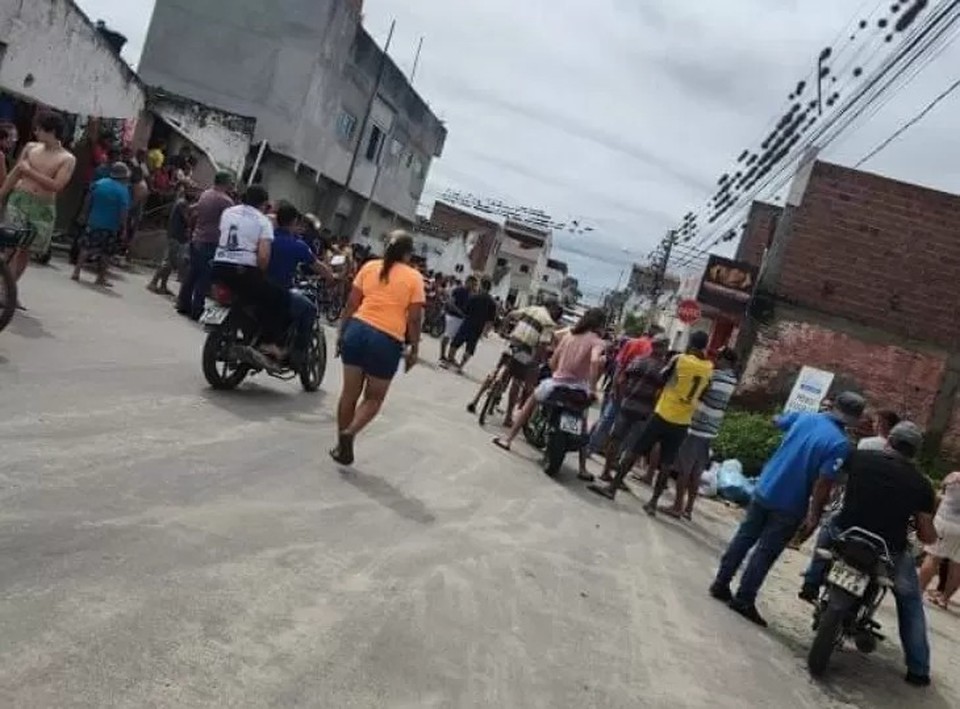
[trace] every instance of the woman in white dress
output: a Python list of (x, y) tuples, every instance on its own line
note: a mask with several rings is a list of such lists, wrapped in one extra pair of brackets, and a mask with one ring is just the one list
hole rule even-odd
[(921, 569), (920, 576), (921, 587), (925, 590), (937, 573), (942, 561), (946, 559), (949, 563), (949, 570), (943, 594), (931, 593), (931, 600), (943, 608), (947, 608), (951, 598), (960, 587), (960, 471), (952, 473), (945, 478), (941, 487), (941, 497), (934, 522), (939, 538), (936, 543), (926, 548), (927, 556)]

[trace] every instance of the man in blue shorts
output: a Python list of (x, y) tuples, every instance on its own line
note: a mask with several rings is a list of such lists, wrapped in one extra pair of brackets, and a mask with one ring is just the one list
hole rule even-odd
[[(464, 366), (474, 354), (480, 338), (493, 327), (497, 316), (497, 307), (496, 302), (490, 294), (492, 283), (490, 279), (485, 278), (481, 281), (480, 290), (469, 298), (464, 309), (464, 316), (463, 321), (456, 335), (450, 344), (449, 361), (454, 363), (458, 372), (462, 373)], [(456, 354), (462, 346), (466, 349), (460, 362), (456, 365)]]

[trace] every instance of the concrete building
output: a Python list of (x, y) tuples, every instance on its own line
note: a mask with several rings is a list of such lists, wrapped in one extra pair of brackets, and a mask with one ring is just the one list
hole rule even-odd
[(148, 89), (147, 109), (137, 124), (135, 143), (140, 146), (162, 142), (168, 155), (177, 154), (182, 147), (188, 147), (192, 154), (198, 155), (198, 163), (193, 172), (193, 180), (203, 186), (210, 186), (217, 170), (230, 170), (239, 176), (243, 171), (252, 142), (257, 120), (251, 117), (237, 115), (198, 103), (190, 99), (159, 89)]
[(504, 225), (502, 239), (497, 253), (495, 281), (500, 282), (505, 279), (509, 279), (509, 286), (500, 289), (504, 291), (503, 299), (507, 304), (518, 307), (523, 307), (533, 302), (547, 272), (547, 264), (552, 245), (552, 233), (513, 221), (507, 220)]
[[(257, 118), (255, 142), (267, 141), (257, 178), (274, 194), (291, 200), (303, 209), (316, 212), (334, 232), (377, 239), (395, 226), (411, 226), (431, 161), (442, 153), (447, 131), (392, 60), (385, 55), (361, 25), (361, 0), (287, 0), (266, 4), (253, 0), (231, 2), (226, 23), (222, 0), (157, 0), (139, 69), (146, 82), (227, 111)], [(368, 106), (370, 119), (364, 126)]]
[(564, 298), (564, 285), (568, 275), (568, 267), (566, 263), (555, 259), (547, 258), (546, 266), (541, 275), (540, 281), (536, 284), (538, 300), (550, 299), (563, 302)]
[(864, 393), (873, 407), (894, 409), (925, 427), (931, 451), (942, 447), (951, 459), (960, 459), (960, 409), (956, 401), (960, 380), (960, 311), (960, 281), (956, 278), (960, 263), (960, 197), (825, 162), (811, 162), (797, 175), (789, 202), (778, 219), (747, 319), (737, 339), (737, 346), (748, 358), (742, 384), (743, 402), (769, 408), (782, 405), (801, 366), (808, 365), (835, 373), (834, 392), (850, 388)]
[(71, 0), (32, 0), (28, 2), (5, 0), (0, 6), (0, 89), (15, 96), (71, 114), (114, 119), (135, 119), (144, 107), (145, 95), (141, 82), (90, 20)]

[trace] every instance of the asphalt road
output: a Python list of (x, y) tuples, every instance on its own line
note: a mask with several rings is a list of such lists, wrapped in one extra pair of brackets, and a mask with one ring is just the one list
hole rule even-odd
[[(200, 372), (201, 331), (144, 289), (145, 275), (124, 274), (110, 293), (70, 282), (63, 262), (29, 271), (22, 287), (27, 307), (0, 337), (0, 705), (7, 707), (737, 707), (957, 707), (957, 618), (935, 617), (936, 687), (924, 693), (903, 686), (895, 640), (874, 657), (843, 653), (829, 685), (810, 682), (802, 664), (809, 637), (806, 609), (794, 599), (798, 554), (773, 577), (762, 601), (773, 627), (762, 632), (708, 598), (705, 591), (736, 514), (720, 505), (707, 505), (693, 526), (649, 520), (629, 494), (612, 505), (587, 494), (569, 467), (556, 483), (538, 472), (530, 449), (501, 453), (462, 408), (475, 383), (425, 365), (398, 379), (382, 415), (359, 442), (356, 468), (341, 472), (327, 457), (340, 374), (332, 361), (321, 393), (305, 395), (297, 385), (259, 377), (230, 395), (209, 391)], [(475, 378), (494, 360), (496, 348), (488, 343), (471, 370)], [(433, 360), (437, 346), (429, 341), (424, 355)]]

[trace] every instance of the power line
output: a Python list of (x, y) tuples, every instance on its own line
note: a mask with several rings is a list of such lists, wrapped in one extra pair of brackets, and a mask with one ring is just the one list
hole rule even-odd
[[(864, 84), (858, 88), (856, 95), (845, 103), (841, 109), (830, 116), (825, 124), (816, 129), (816, 136), (804, 145), (793, 150), (793, 144), (800, 142), (793, 140), (782, 167), (756, 189), (741, 195), (724, 210), (732, 212), (715, 229), (701, 236), (693, 246), (708, 249), (717, 244), (719, 239), (710, 240), (713, 236), (722, 231), (740, 212), (746, 206), (762, 192), (816, 140), (824, 136), (848, 112), (871, 91), (876, 84), (880, 81), (906, 57), (912, 53), (919, 43), (954, 11), (959, 3), (954, 0), (945, 4), (945, 8), (938, 8), (939, 14), (915, 27), (892, 55), (887, 57)], [(915, 53), (913, 57), (899, 68), (896, 79), (939, 39), (957, 19), (947, 19), (947, 24), (936, 37)], [(892, 80), (870, 98), (855, 114), (854, 119), (880, 97), (880, 93), (893, 84)], [(844, 128), (852, 121), (847, 120)]]
[[(827, 121), (805, 145), (788, 158), (780, 169), (749, 195), (742, 195), (733, 211), (738, 213), (795, 163), (799, 155), (833, 130), (832, 134), (819, 147), (824, 148), (831, 143), (869, 108), (889, 90), (892, 85), (929, 52), (934, 52), (913, 74), (896, 89), (897, 92), (918, 75), (921, 70), (951, 42), (952, 38), (943, 39), (960, 17), (955, 11), (960, 7), (960, 0), (953, 0), (937, 16), (918, 28), (904, 43), (904, 47), (884, 62), (854, 97), (847, 101), (841, 109)], [(704, 251), (718, 244), (723, 236), (708, 243), (709, 238), (721, 230), (722, 226), (698, 243), (705, 244)], [(885, 84), (873, 90), (893, 70), (897, 71)], [(788, 173), (786, 179), (781, 181), (776, 189), (781, 189), (790, 178)], [(857, 106), (870, 92), (874, 92), (862, 104)], [(931, 37), (927, 36), (939, 27), (938, 31)], [(730, 217), (723, 223), (729, 225)], [(677, 265), (687, 265), (688, 260)], [(934, 48), (942, 40), (941, 46)], [(842, 119), (842, 124), (834, 130)]]
[(909, 129), (918, 123), (938, 105), (958, 88), (960, 88), (960, 78), (947, 89), (939, 95), (920, 112), (896, 131), (857, 163), (856, 168), (861, 166), (882, 151)]

